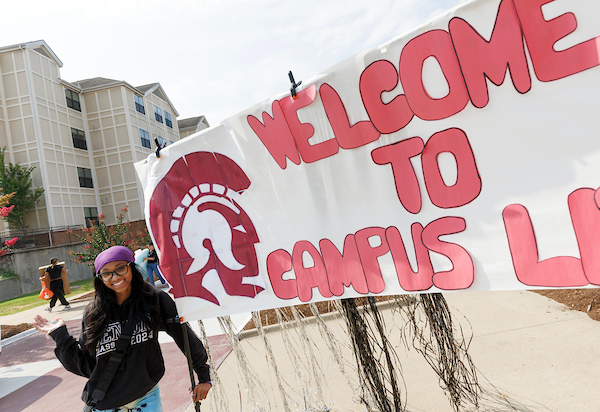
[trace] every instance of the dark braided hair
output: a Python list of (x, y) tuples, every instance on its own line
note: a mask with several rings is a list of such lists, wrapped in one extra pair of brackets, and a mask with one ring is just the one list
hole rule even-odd
[[(105, 285), (99, 277), (95, 276), (94, 281), (95, 293), (93, 301), (87, 306), (84, 315), (84, 328), (82, 332), (83, 341), (89, 353), (94, 357), (97, 344), (109, 322), (114, 319), (114, 312), (117, 308), (116, 293)], [(134, 263), (129, 262), (129, 266), (132, 272), (132, 291), (130, 296), (123, 304), (127, 312), (127, 319), (136, 323), (142, 321), (148, 324), (153, 331), (157, 332), (160, 321), (160, 308), (154, 302), (155, 288), (145, 281), (141, 273), (141, 269)], [(151, 321), (146, 315), (150, 313)]]

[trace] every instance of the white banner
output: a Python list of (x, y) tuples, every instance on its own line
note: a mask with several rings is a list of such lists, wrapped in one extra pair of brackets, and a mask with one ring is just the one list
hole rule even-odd
[(262, 102), (212, 128), (171, 145), (135, 166), (145, 191), (147, 223), (160, 254), (160, 268), (172, 288), (181, 315), (190, 320), (337, 298), (455, 290), (501, 290), (600, 285), (600, 168), (600, 37), (600, 2), (581, 0), (483, 0), (467, 2), (415, 31), (357, 55), (304, 82), (294, 99), (289, 92)]

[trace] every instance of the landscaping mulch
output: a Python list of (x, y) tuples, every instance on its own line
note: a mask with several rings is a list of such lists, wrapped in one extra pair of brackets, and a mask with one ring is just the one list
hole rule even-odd
[(1, 339), (5, 339), (30, 329), (33, 328), (33, 324), (29, 323), (22, 323), (18, 325), (0, 325), (1, 333)]

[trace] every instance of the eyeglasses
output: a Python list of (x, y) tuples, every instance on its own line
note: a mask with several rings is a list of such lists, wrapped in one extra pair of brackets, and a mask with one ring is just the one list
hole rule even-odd
[(99, 278), (103, 281), (108, 281), (112, 279), (114, 274), (118, 276), (123, 276), (128, 272), (129, 264), (128, 262), (127, 264), (126, 264), (115, 269), (115, 271), (111, 271), (103, 272), (98, 273), (97, 276)]

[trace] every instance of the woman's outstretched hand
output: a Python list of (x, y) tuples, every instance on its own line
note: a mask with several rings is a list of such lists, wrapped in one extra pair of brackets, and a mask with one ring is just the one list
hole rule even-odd
[(36, 315), (33, 320), (33, 324), (34, 328), (47, 334), (65, 324), (64, 320), (60, 318), (56, 317), (56, 322), (51, 322), (45, 318), (40, 315)]

